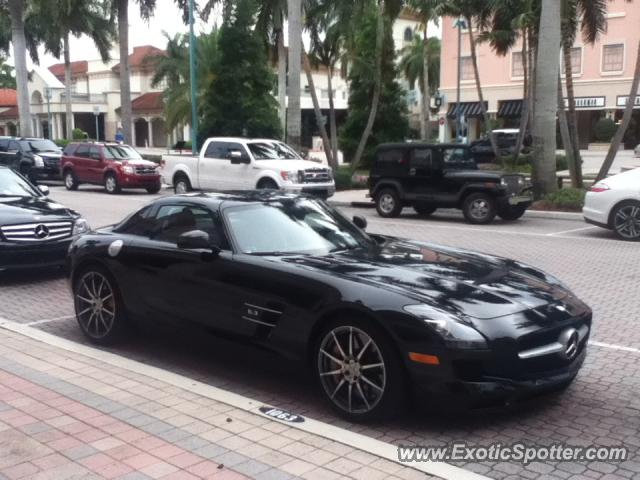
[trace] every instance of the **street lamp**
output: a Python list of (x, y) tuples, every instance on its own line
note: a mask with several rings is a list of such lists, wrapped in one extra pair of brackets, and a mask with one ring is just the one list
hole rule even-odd
[(52, 93), (51, 88), (47, 86), (47, 87), (44, 88), (44, 94), (47, 101), (48, 126), (48, 137), (51, 141), (52, 137), (52, 116), (50, 106), (50, 102), (52, 97)]
[(190, 70), (191, 110), (192, 121), (191, 124), (191, 136), (192, 154), (197, 155), (197, 136), (198, 124), (196, 100), (196, 68), (195, 64), (196, 46), (196, 41), (194, 33), (194, 0), (189, 0), (189, 48)]
[(456, 142), (460, 142), (462, 137), (462, 123), (460, 103), (461, 87), (461, 79), (462, 59), (461, 55), (462, 29), (467, 28), (466, 20), (460, 17), (455, 20), (453, 26), (458, 29), (458, 53), (457, 76), (456, 108)]
[(96, 105), (96, 106), (93, 107), (93, 113), (95, 117), (95, 122), (96, 136), (95, 140), (99, 142), (99, 123), (100, 107)]

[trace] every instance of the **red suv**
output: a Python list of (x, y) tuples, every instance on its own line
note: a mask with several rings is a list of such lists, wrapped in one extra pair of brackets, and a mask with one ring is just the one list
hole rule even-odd
[(99, 184), (104, 186), (106, 191), (111, 194), (119, 193), (123, 188), (144, 188), (150, 193), (158, 193), (161, 188), (161, 178), (158, 165), (153, 162), (143, 159), (135, 149), (127, 145), (111, 143), (71, 143), (64, 150), (61, 163), (61, 173), (67, 190), (77, 190), (79, 183)]

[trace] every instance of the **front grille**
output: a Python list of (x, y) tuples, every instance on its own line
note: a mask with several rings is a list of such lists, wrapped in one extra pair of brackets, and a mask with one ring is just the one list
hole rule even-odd
[(5, 240), (15, 242), (41, 242), (54, 240), (58, 240), (70, 237), (72, 236), (73, 222), (69, 221), (62, 221), (58, 222), (48, 222), (34, 223), (15, 225), (9, 225), (0, 227), (0, 231)]
[(58, 168), (60, 164), (60, 158), (58, 157), (43, 157), (43, 160), (45, 167), (52, 168)]
[(503, 181), (506, 186), (508, 193), (520, 193), (524, 185), (520, 183), (522, 177), (518, 175), (506, 175), (502, 177)]
[(304, 183), (327, 183), (331, 181), (330, 170), (322, 168), (318, 168), (314, 169), (310, 169), (304, 170)]
[(157, 174), (155, 167), (143, 167), (137, 166), (139, 167), (135, 167), (135, 170), (136, 174), (141, 175), (153, 175)]

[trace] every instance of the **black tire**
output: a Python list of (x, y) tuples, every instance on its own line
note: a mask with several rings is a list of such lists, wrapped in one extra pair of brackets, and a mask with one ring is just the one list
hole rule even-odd
[[(341, 316), (325, 325), (316, 339), (313, 359), (315, 375), (324, 398), (339, 415), (352, 422), (364, 422), (381, 419), (387, 419), (397, 415), (404, 410), (408, 394), (405, 371), (398, 353), (385, 332), (371, 321), (363, 318)], [(360, 365), (376, 365), (380, 363), (383, 367), (371, 367), (366, 370), (366, 377), (360, 370)], [(349, 366), (339, 366), (334, 360), (343, 358), (340, 352), (344, 353), (346, 357), (344, 364)], [(336, 375), (320, 375), (328, 369), (341, 371)], [(349, 353), (349, 343), (348, 336), (350, 331), (353, 335), (352, 351)], [(338, 339), (342, 348), (335, 348), (334, 339)], [(373, 341), (364, 349), (367, 337)], [(348, 410), (350, 390), (352, 411)], [(349, 361), (355, 362), (359, 366), (355, 367)], [(362, 399), (366, 397), (370, 399), (368, 403)], [(361, 357), (360, 350), (365, 350)], [(334, 357), (332, 360), (326, 353)], [(342, 382), (340, 388), (335, 387)]]
[(399, 196), (396, 190), (392, 188), (385, 188), (376, 194), (375, 200), (376, 208), (378, 215), (384, 218), (393, 218), (399, 216), (402, 210), (403, 206)]
[(161, 185), (159, 184), (152, 187), (147, 187), (146, 190), (149, 194), (157, 194), (161, 189)]
[(634, 201), (625, 201), (615, 207), (611, 215), (611, 225), (614, 231), (619, 238), (626, 241), (640, 241), (640, 202)]
[(257, 189), (262, 190), (278, 190), (279, 188), (276, 182), (273, 180), (269, 178), (265, 178), (260, 180), (257, 185)]
[(63, 175), (63, 179), (66, 189), (71, 191), (79, 189), (78, 188), (79, 184), (78, 180), (76, 176), (71, 169), (67, 169)]
[(117, 194), (121, 192), (121, 187), (118, 182), (116, 175), (112, 173), (108, 173), (104, 178), (104, 187), (106, 192), (110, 194)]
[(421, 216), (425, 216), (426, 217), (432, 215), (437, 209), (437, 207), (433, 205), (421, 203), (419, 204), (412, 205), (417, 214)]
[(462, 208), (465, 219), (472, 224), (487, 224), (492, 222), (496, 215), (496, 201), (491, 195), (481, 192), (468, 194), (464, 199)]
[(192, 189), (190, 182), (187, 176), (183, 174), (175, 176), (173, 183), (174, 187), (174, 194), (182, 194), (189, 193)]
[(498, 216), (506, 221), (513, 221), (517, 220), (523, 216), (526, 211), (527, 207), (520, 205), (511, 206), (512, 205), (498, 209)]
[[(113, 277), (105, 268), (95, 265), (83, 269), (75, 275), (73, 286), (73, 294), (76, 319), (84, 335), (93, 343), (101, 345), (112, 345), (122, 338), (127, 329), (127, 321), (121, 294)], [(96, 302), (96, 298), (101, 298), (100, 303)], [(111, 316), (106, 312), (112, 312)]]

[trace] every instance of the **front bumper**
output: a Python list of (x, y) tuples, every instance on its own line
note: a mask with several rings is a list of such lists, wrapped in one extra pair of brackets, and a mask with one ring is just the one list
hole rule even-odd
[(122, 188), (147, 188), (156, 187), (161, 185), (161, 175), (124, 175), (119, 178), (119, 183)]
[(31, 172), (34, 177), (41, 179), (60, 179), (61, 177), (60, 170), (58, 166), (46, 166), (44, 167), (32, 167)]
[(36, 244), (19, 244), (0, 240), (0, 271), (40, 268), (45, 267), (64, 266), (67, 253), (72, 238), (67, 238), (58, 241), (44, 242)]
[(335, 194), (335, 183), (312, 184), (306, 183), (304, 184), (283, 185), (282, 190), (288, 193), (300, 193), (307, 194), (320, 197), (321, 198), (329, 198)]

